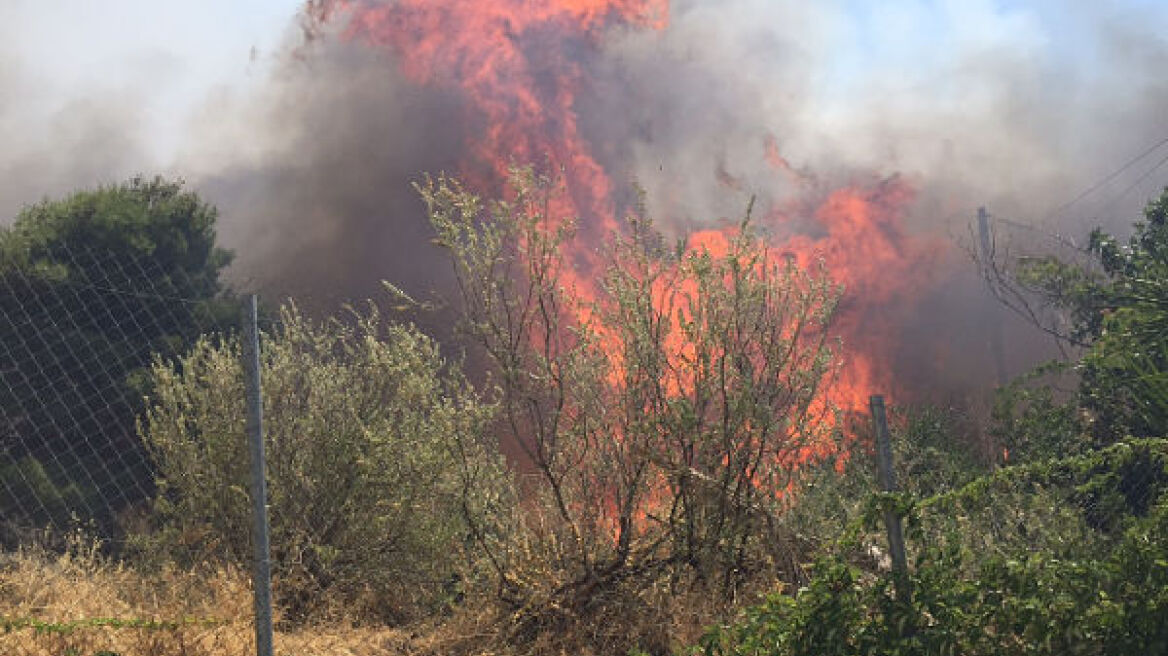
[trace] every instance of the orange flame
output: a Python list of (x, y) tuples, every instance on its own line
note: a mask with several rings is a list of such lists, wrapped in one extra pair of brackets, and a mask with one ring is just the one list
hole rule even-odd
[[(347, 15), (347, 35), (390, 52), (406, 76), (418, 85), (432, 85), (455, 91), (465, 100), (465, 119), (473, 138), (461, 174), (468, 183), (484, 190), (500, 188), (513, 162), (536, 162), (563, 173), (567, 194), (562, 207), (554, 208), (560, 217), (581, 216), (573, 261), (584, 266), (563, 273), (565, 286), (594, 295), (599, 247), (621, 226), (615, 215), (614, 186), (577, 125), (577, 101), (589, 75), (579, 56), (580, 51), (600, 52), (604, 35), (614, 29), (667, 30), (670, 0), (312, 0), (309, 10), (318, 20)], [(797, 234), (773, 243), (775, 257), (791, 257), (804, 268), (819, 260), (846, 292), (835, 327), (844, 340), (847, 359), (832, 401), (847, 410), (863, 411), (870, 393), (891, 391), (889, 347), (897, 342), (889, 309), (913, 296), (938, 244), (917, 239), (906, 233), (902, 217), (914, 194), (907, 181), (894, 179), (842, 188), (826, 194), (813, 212), (814, 235)], [(760, 157), (789, 183), (809, 188), (819, 184), (810, 175), (792, 166), (781, 154), (778, 140), (767, 136)], [(712, 228), (690, 234), (687, 247), (725, 256), (730, 231)], [(791, 223), (782, 211), (761, 219), (778, 234)], [(741, 183), (720, 167), (717, 172), (723, 185), (734, 187)]]

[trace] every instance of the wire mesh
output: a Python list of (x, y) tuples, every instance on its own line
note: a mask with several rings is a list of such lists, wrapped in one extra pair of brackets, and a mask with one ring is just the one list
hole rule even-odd
[(922, 501), (921, 518), (924, 534), (959, 542), (970, 554), (978, 554), (978, 561), (993, 558), (1005, 560), (1036, 556), (1055, 559), (1089, 560), (1107, 558), (1133, 523), (1148, 515), (1158, 504), (1163, 503), (1168, 486), (1168, 441), (1161, 439), (1140, 439), (1124, 441), (1078, 455), (1005, 468), (972, 484)]
[(115, 253), (85, 246), (57, 245), (34, 252), (6, 253), (0, 264), (0, 556), (0, 586), (7, 592), (0, 601), (0, 654), (79, 653), (246, 653), (254, 650), (249, 576), (237, 564), (148, 562), (136, 551), (142, 537), (156, 529), (152, 516), (159, 496), (152, 457), (139, 435), (139, 425), (151, 394), (153, 364), (175, 361), (201, 336), (236, 332), (240, 315), (236, 301), (219, 295), (215, 279), (191, 274), (178, 263), (125, 250)]
[(46, 255), (12, 258), (0, 271), (0, 464), (0, 528), (9, 547), (33, 533), (62, 534), (82, 527), (114, 545), (124, 537), (128, 516), (148, 503), (155, 490), (151, 461), (137, 436), (136, 421), (148, 394), (148, 371), (153, 358), (173, 358), (198, 335), (230, 328), (220, 300), (188, 296), (198, 285), (182, 278), (182, 272), (146, 258), (75, 248)]
[[(17, 255), (0, 262), (0, 546), (4, 552), (0, 576), (0, 654), (135, 653), (231, 654), (254, 652), (252, 595), (243, 557), (212, 562), (154, 562), (155, 568), (119, 566), (141, 536), (157, 529), (158, 469), (140, 434), (153, 393), (151, 367), (157, 362), (176, 372), (198, 338), (235, 335), (239, 328), (240, 310), (235, 300), (216, 296), (214, 285), (150, 257), (73, 247), (46, 253)], [(902, 485), (917, 499), (922, 533), (932, 543), (956, 540), (972, 555), (971, 567), (986, 558), (1015, 559), (1037, 553), (1083, 560), (1107, 558), (1123, 534), (1126, 518), (1141, 517), (1163, 499), (1168, 486), (1168, 448), (1162, 440), (1131, 441), (1069, 457), (981, 473), (969, 485), (953, 485), (952, 473), (970, 471), (971, 454), (954, 454), (907, 429), (897, 429)], [(269, 443), (276, 473), (295, 465), (280, 459), (305, 458), (304, 448), (291, 448), (288, 436), (305, 434), (307, 417), (317, 421), (322, 435), (360, 434), (368, 426), (343, 424), (354, 407), (377, 415), (395, 399), (396, 391), (373, 384), (387, 378), (356, 367), (351, 359), (327, 357), (313, 374), (308, 354), (288, 346), (284, 369), (265, 384), (283, 391), (271, 394)], [(305, 554), (288, 551), (303, 523), (304, 544), (347, 544), (326, 540), (337, 506), (319, 498), (323, 478), (285, 474), (298, 483), (272, 504), (276, 557), (303, 563)], [(276, 634), (277, 653), (312, 648), (318, 653), (378, 653), (410, 642), (402, 633), (389, 629), (331, 632), (315, 629)], [(238, 445), (230, 459), (246, 473), (243, 421), (245, 400), (241, 378), (237, 396), (227, 384), (225, 401), (239, 417), (222, 431)], [(187, 554), (212, 553), (215, 535), (194, 533), (169, 539), (193, 546)], [(246, 506), (247, 479), (240, 475), (237, 490), (224, 490), (225, 503)], [(312, 580), (291, 582), (320, 597), (324, 589)], [(408, 586), (441, 588), (442, 578), (423, 582), (424, 572)], [(337, 467), (333, 452), (321, 453), (321, 472)], [(864, 544), (883, 546), (875, 526), (864, 537)], [(331, 554), (333, 564), (347, 557), (359, 563), (363, 552)], [(262, 327), (267, 335), (280, 336), (280, 325), (268, 319)], [(909, 560), (923, 543), (909, 538)], [(814, 520), (823, 523), (823, 507), (813, 506)], [(237, 533), (248, 529), (244, 523), (224, 523)], [(186, 431), (198, 435), (212, 428), (204, 425)]]
[[(1103, 445), (1074, 444), (1078, 448), (1061, 452), (1055, 448), (1023, 460), (985, 459), (981, 450), (969, 444), (974, 427), (940, 421), (953, 415), (952, 408), (944, 416), (932, 410), (893, 408), (892, 438), (899, 498), (909, 526), (906, 531), (909, 567), (928, 551), (949, 548), (962, 555), (962, 575), (975, 580), (987, 563), (1027, 561), (1103, 562), (1112, 557), (1133, 528), (1168, 504), (1168, 438), (1127, 438)], [(875, 477), (876, 455), (857, 452), (861, 459), (840, 478), (833, 471), (813, 481), (789, 516), (795, 529), (822, 542), (855, 529), (855, 541), (845, 540), (845, 550), (873, 572), (890, 569), (889, 538), (874, 508), (885, 508), (870, 497), (881, 490)]]
[[(190, 280), (174, 262), (83, 247), (7, 256), (0, 263), (0, 542), (0, 631), (0, 654), (241, 654), (257, 650), (250, 566), (252, 523), (240, 304), (204, 280)], [(369, 617), (436, 604), (458, 591), (453, 572), (462, 538), (450, 509), (455, 501), (478, 504), (451, 491), (461, 478), (443, 468), (443, 440), (455, 434), (469, 454), (485, 413), (457, 383), (442, 377), (437, 347), (405, 328), (396, 332), (364, 311), (321, 323), (289, 309), (283, 314), (260, 311), (260, 325), (273, 559), (278, 587), (276, 653), (383, 653), (411, 640), (395, 629), (335, 630), (308, 623), (305, 617)], [(502, 461), (483, 455), (482, 468), (501, 481)], [(481, 494), (477, 468), (471, 475), (475, 494)], [(334, 603), (365, 604), (357, 610), (333, 607)]]

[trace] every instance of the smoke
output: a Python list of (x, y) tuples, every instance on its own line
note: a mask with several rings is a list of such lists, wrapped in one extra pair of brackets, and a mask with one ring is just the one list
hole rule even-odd
[[(740, 209), (746, 194), (789, 189), (793, 176), (778, 175), (764, 158), (764, 140), (771, 134), (782, 157), (796, 169), (839, 182), (860, 174), (907, 176), (923, 194), (916, 221), (920, 227), (936, 229), (953, 220), (935, 213), (964, 211), (962, 223), (982, 204), (1017, 219), (1040, 218), (1138, 151), (1168, 135), (1168, 81), (1160, 72), (1168, 62), (1168, 45), (1162, 37), (1168, 14), (1163, 7), (1145, 6), (1139, 14), (1119, 15), (1097, 3), (1006, 9), (989, 2), (890, 2), (866, 15), (861, 7), (845, 13), (840, 3), (791, 3), (762, 0), (684, 1), (675, 3), (669, 31), (615, 37), (604, 65), (611, 88), (600, 91), (597, 132), (612, 131), (611, 116), (630, 116), (633, 129), (607, 138), (628, 145), (618, 158), (649, 191), (653, 204), (714, 218)], [(1125, 198), (1115, 198), (1122, 184), (1103, 199), (1126, 202), (1077, 210), (1076, 218), (1105, 220), (1104, 210), (1128, 219), (1168, 176), (1163, 170)], [(739, 198), (723, 182), (735, 179)]]
[[(1150, 5), (1129, 16), (1095, 3), (1004, 8), (992, 2), (886, 3), (869, 13), (846, 3), (800, 3), (765, 0), (682, 0), (675, 2), (666, 31), (614, 31), (597, 51), (580, 54), (593, 86), (578, 104), (579, 121), (597, 156), (617, 182), (634, 181), (646, 190), (651, 212), (679, 223), (738, 217), (751, 193), (772, 204), (806, 195), (810, 180), (826, 191), (835, 183), (901, 174), (921, 192), (912, 220), (919, 229), (961, 233), (979, 204), (1014, 220), (1037, 221), (1134, 153), (1168, 133), (1168, 47), (1160, 36), (1168, 11)], [(456, 170), (467, 141), (458, 96), (403, 80), (390, 56), (339, 36), (343, 15), (322, 38), (292, 54), (250, 98), (217, 99), (197, 132), (200, 144), (181, 167), (224, 209), (224, 236), (240, 250), (241, 269), (284, 287), (363, 293), (378, 276), (428, 279), (426, 233), (410, 183), (426, 171)], [(1167, 177), (1162, 171), (1117, 199), (1130, 177), (1058, 217), (1057, 229), (1073, 233), (1102, 220), (1121, 228)], [(793, 170), (779, 172), (765, 157), (768, 140)]]
[(447, 93), (413, 86), (400, 79), (391, 62), (363, 47), (332, 39), (308, 44), (289, 57), (258, 96), (216, 99), (195, 122), (206, 141), (188, 153), (189, 169), (198, 170), (196, 186), (221, 209), (220, 236), (237, 250), (236, 279), (278, 295), (295, 295), (319, 307), (380, 295), (380, 280), (389, 280), (419, 295), (440, 289), (449, 269), (433, 244), (420, 200), (412, 186), (425, 172), (455, 171), (464, 146), (459, 100)]
[[(783, 220), (769, 227), (796, 233), (816, 228), (798, 220), (801, 206), (840, 186), (899, 174), (919, 191), (908, 218), (915, 233), (949, 239), (939, 262), (921, 263), (913, 272), (932, 283), (911, 306), (892, 308), (898, 340), (888, 340), (897, 380), (928, 380), (935, 389), (951, 390), (1020, 373), (1039, 359), (1056, 355), (1053, 345), (1024, 322), (988, 301), (965, 250), (977, 243), (968, 235), (979, 205), (1011, 223), (999, 223), (996, 238), (1013, 249), (1050, 250), (1049, 233), (1081, 238), (1096, 224), (1124, 234), (1147, 200), (1167, 184), (1166, 148), (1070, 207), (1067, 202), (1135, 154), (1168, 136), (1168, 80), (1160, 73), (1168, 63), (1168, 44), (1162, 37), (1168, 14), (1161, 6), (1125, 16), (1093, 3), (1002, 10), (992, 3), (881, 3), (879, 13), (845, 12), (835, 3), (777, 3), (764, 0), (688, 1), (675, 3), (670, 29), (660, 33), (624, 33), (611, 40), (597, 76), (602, 82), (582, 116), (608, 167), (636, 180), (646, 189), (653, 212), (689, 224), (739, 217), (750, 196), (758, 193), (764, 214), (776, 207)], [(1001, 356), (992, 356), (993, 331), (1004, 334)], [(766, 151), (771, 147), (783, 159), (779, 167)]]
[(0, 196), (0, 224), (7, 224), (25, 206), (47, 197), (59, 196), (79, 187), (114, 182), (139, 170), (146, 158), (141, 136), (133, 128), (141, 119), (133, 89), (126, 89), (101, 97), (73, 94), (64, 97), (55, 93), (16, 54), (3, 51), (10, 41), (4, 33), (4, 22), (0, 21)]
[[(899, 175), (918, 191), (908, 220), (918, 234), (962, 238), (980, 204), (999, 217), (1074, 236), (1099, 222), (1120, 232), (1168, 179), (1168, 166), (1153, 170), (1161, 152), (1070, 207), (1060, 206), (1133, 155), (1168, 135), (1168, 7), (1156, 3), (940, 1), (898, 0), (872, 5), (845, 0), (815, 3), (768, 0), (674, 0), (667, 30), (612, 29), (600, 43), (570, 43), (588, 84), (574, 107), (583, 137), (615, 183), (643, 187), (650, 212), (667, 228), (681, 231), (713, 221), (738, 220), (752, 194), (760, 196), (759, 212), (787, 217), (771, 227), (796, 233), (816, 228), (799, 214), (838, 186)], [(307, 43), (293, 25), (271, 26), (293, 33), (277, 62), (247, 90), (213, 92), (186, 127), (186, 142), (166, 171), (181, 174), (221, 210), (220, 235), (238, 254), (233, 275), (240, 285), (301, 297), (322, 308), (376, 294), (382, 278), (422, 295), (448, 285), (448, 268), (435, 247), (412, 184), (425, 172), (459, 172), (478, 130), (456, 90), (407, 81), (391, 54), (345, 36), (343, 12)], [(18, 59), (0, 54), (0, 216), (41, 197), (155, 168), (140, 107), (146, 88), (125, 84), (77, 90), (70, 101), (47, 108), (36, 100), (43, 90)], [(985, 340), (983, 295), (959, 247), (918, 274), (937, 283), (901, 326), (908, 342), (927, 335), (938, 349), (918, 348), (904, 356), (909, 368), (942, 367), (944, 343)], [(533, 58), (558, 42), (543, 32), (524, 44)], [(1031, 359), (1029, 342), (1020, 339), (1009, 358)]]
[[(1168, 46), (1161, 37), (1168, 10), (1146, 5), (1133, 14), (1087, 2), (1009, 6), (988, 2), (889, 2), (870, 10), (849, 2), (803, 3), (765, 0), (675, 0), (666, 31), (613, 29), (600, 44), (569, 43), (589, 87), (579, 94), (576, 109), (581, 132), (614, 182), (640, 185), (659, 224), (678, 232), (713, 221), (739, 219), (751, 195), (758, 194), (761, 214), (778, 212), (786, 219), (768, 228), (796, 232), (816, 229), (799, 215), (837, 187), (899, 175), (919, 192), (907, 219), (919, 234), (964, 239), (979, 204), (1000, 216), (1050, 232), (1078, 235), (1099, 222), (1121, 232), (1168, 177), (1167, 167), (1132, 185), (1134, 171), (1071, 207), (1050, 213), (1128, 158), (1168, 134)], [(314, 41), (291, 48), (287, 60), (254, 95), (214, 101), (197, 131), (202, 145), (186, 154), (198, 186), (223, 210), (223, 235), (239, 252), (238, 276), (280, 293), (317, 296), (324, 303), (374, 294), (383, 277), (421, 295), (444, 285), (447, 267), (435, 248), (411, 182), (427, 171), (458, 171), (474, 136), (457, 92), (415, 85), (401, 75), (392, 56), (360, 41), (342, 38), (343, 13)], [(916, 272), (934, 284), (914, 307), (900, 309), (901, 350), (893, 356), (907, 378), (992, 380), (996, 366), (986, 357), (989, 326), (1005, 322), (1008, 374), (1022, 370), (1042, 349), (1020, 324), (994, 314), (962, 249), (954, 246)], [(532, 59), (558, 42), (541, 33), (524, 45)]]

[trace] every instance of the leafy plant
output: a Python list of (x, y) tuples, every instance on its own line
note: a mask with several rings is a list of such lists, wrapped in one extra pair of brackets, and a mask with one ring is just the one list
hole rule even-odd
[(0, 229), (0, 352), (7, 364), (0, 370), (0, 512), (9, 528), (69, 529), (76, 520), (95, 524), (104, 538), (119, 537), (116, 514), (150, 497), (153, 476), (134, 429), (144, 390), (144, 373), (155, 353), (175, 354), (186, 349), (202, 331), (223, 330), (235, 316), (234, 303), (228, 302), (218, 276), (232, 256), (215, 245), (216, 210), (175, 180), (135, 178), (121, 184), (81, 191), (59, 200), (47, 200), (25, 208), (11, 225)]
[(1084, 253), (1091, 259), (1085, 264), (1073, 264), (1052, 256), (1019, 260), (1015, 276), (1022, 287), (1065, 312), (1069, 330), (1064, 336), (1087, 349), (1075, 368), (1080, 375), (1078, 404), (1092, 415), (1090, 426), (1097, 445), (1107, 444), (1128, 435), (1153, 436), (1168, 434), (1168, 404), (1143, 383), (1168, 371), (1168, 260), (1168, 189), (1149, 203), (1126, 245), (1097, 228), (1091, 235)]
[[(450, 253), (465, 315), (464, 330), (481, 348), (502, 391), (500, 410), (503, 428), (522, 451), (538, 482), (531, 485), (530, 535), (547, 575), (526, 576), (518, 563), (503, 572), (505, 600), (518, 608), (552, 610), (584, 621), (618, 591), (696, 584), (716, 595), (730, 597), (757, 572), (766, 571), (784, 540), (777, 521), (800, 466), (836, 451), (833, 413), (820, 394), (836, 363), (828, 329), (839, 292), (821, 271), (804, 272), (766, 248), (746, 221), (711, 248), (668, 247), (647, 219), (635, 215), (581, 277), (572, 252), (584, 247), (568, 216), (559, 215), (564, 191), (555, 182), (518, 169), (512, 178), (512, 200), (485, 202), (448, 177), (429, 180), (419, 187), (440, 242)], [(532, 627), (551, 620), (525, 610), (520, 624)]]
[[(1168, 445), (1162, 439), (1115, 446), (1097, 453), (1002, 470), (948, 493), (899, 508), (908, 517), (910, 545), (914, 553), (910, 575), (911, 597), (897, 597), (892, 572), (869, 565), (855, 553), (860, 544), (849, 537), (815, 566), (809, 584), (791, 594), (773, 594), (762, 604), (747, 609), (737, 622), (710, 629), (694, 651), (714, 656), (809, 656), (813, 654), (1020, 655), (1164, 653), (1168, 646), (1168, 628), (1163, 621), (1168, 601)], [(1105, 513), (1111, 521), (1101, 525), (1091, 517)]]
[(1053, 381), (1073, 370), (1070, 364), (1054, 362), (1037, 368), (996, 391), (991, 416), (990, 432), (1004, 451), (1001, 455), (1002, 461), (1008, 464), (1022, 464), (1057, 457), (1065, 457), (1083, 453), (1093, 447), (1087, 413), (1082, 410), (1074, 392), (1058, 389)]
[[(282, 309), (279, 325), (262, 336), (262, 371), (275, 590), (293, 620), (324, 611), (333, 599), (349, 604), (348, 612), (400, 621), (441, 604), (457, 581), (475, 577), (476, 547), (497, 538), (498, 523), (512, 510), (508, 478), (499, 454), (487, 438), (486, 427), (494, 411), (439, 354), (437, 345), (412, 327), (382, 320), (375, 308), (316, 323), (291, 306)], [(153, 393), (139, 431), (159, 469), (158, 532), (145, 538), (146, 546), (190, 562), (214, 556), (244, 565), (250, 559), (249, 465), (240, 345), (236, 338), (205, 338), (177, 362), (156, 361), (153, 370)]]
[[(889, 407), (894, 469), (898, 489), (914, 498), (926, 497), (957, 489), (989, 471), (988, 458), (978, 451), (972, 428), (966, 417), (954, 409), (928, 405)], [(799, 537), (803, 552), (797, 555), (806, 563), (817, 549), (834, 543), (863, 515), (866, 501), (879, 486), (876, 471), (876, 461), (873, 441), (860, 439), (855, 442), (846, 457), (806, 467), (801, 474), (791, 505), (781, 519)], [(851, 435), (871, 434), (870, 418), (854, 416)]]

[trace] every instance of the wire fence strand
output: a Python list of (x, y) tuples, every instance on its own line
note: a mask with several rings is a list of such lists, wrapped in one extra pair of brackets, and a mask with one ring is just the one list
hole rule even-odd
[(216, 284), (189, 278), (182, 268), (146, 254), (114, 253), (84, 246), (56, 247), (50, 252), (6, 253), (0, 264), (0, 554), (4, 555), (3, 586), (8, 594), (0, 605), (0, 654), (79, 653), (247, 653), (255, 650), (248, 575), (229, 565), (193, 562), (184, 568), (163, 567), (152, 574), (118, 565), (133, 553), (144, 563), (140, 539), (155, 529), (151, 520), (160, 498), (155, 465), (139, 434), (139, 424), (151, 394), (151, 369), (155, 364), (176, 362), (201, 336), (228, 335), (239, 329), (235, 300), (215, 293)]

